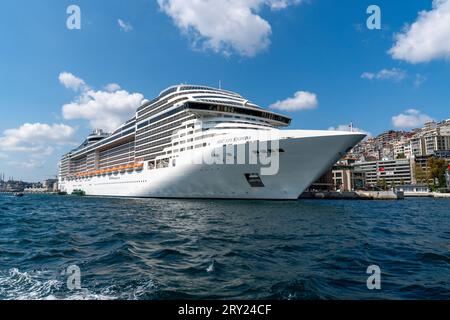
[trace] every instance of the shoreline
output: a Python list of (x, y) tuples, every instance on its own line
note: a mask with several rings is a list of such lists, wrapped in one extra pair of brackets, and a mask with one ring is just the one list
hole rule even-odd
[[(385, 200), (394, 201), (403, 200), (406, 198), (423, 198), (446, 199), (450, 199), (450, 193), (439, 193), (435, 192), (414, 194), (408, 193), (388, 191), (351, 191), (347, 192), (329, 191), (308, 191), (301, 194), (298, 198), (298, 200), (306, 199), (321, 200), (369, 200), (376, 201)], [(63, 196), (56, 192), (32, 192), (20, 191), (26, 195), (50, 195)], [(13, 195), (19, 191), (0, 191), (0, 195)]]

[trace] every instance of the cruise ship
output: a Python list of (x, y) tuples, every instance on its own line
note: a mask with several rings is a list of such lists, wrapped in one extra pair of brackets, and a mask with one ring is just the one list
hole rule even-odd
[(64, 193), (82, 192), (89, 196), (179, 198), (241, 199), (297, 199), (304, 190), (322, 175), (340, 158), (365, 137), (364, 134), (353, 132), (309, 130), (287, 130), (292, 120), (288, 117), (260, 107), (237, 93), (207, 86), (177, 85), (162, 91), (158, 97), (151, 101), (146, 100), (136, 111), (134, 116), (112, 133), (96, 130), (77, 148), (62, 156), (59, 166), (59, 188)]

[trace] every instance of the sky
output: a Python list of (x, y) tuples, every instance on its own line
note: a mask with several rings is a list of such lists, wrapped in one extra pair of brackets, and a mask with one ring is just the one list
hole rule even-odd
[[(292, 129), (346, 129), (351, 122), (359, 130), (375, 135), (390, 129), (403, 130), (421, 126), (425, 121), (450, 119), (450, 0), (227, 0), (45, 0), (41, 1), (3, 0), (0, 6), (0, 170), (8, 177), (30, 181), (38, 181), (56, 176), (59, 157), (81, 143), (93, 127), (111, 130), (130, 117), (143, 99), (152, 99), (168, 86), (184, 83), (214, 86), (238, 92), (257, 104), (292, 117)], [(380, 21), (375, 10), (367, 13), (369, 6), (376, 4), (380, 10)], [(368, 29), (379, 21), (381, 29)]]

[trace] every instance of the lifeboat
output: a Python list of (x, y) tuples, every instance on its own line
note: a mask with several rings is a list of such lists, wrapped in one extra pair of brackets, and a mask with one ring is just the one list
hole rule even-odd
[(134, 167), (137, 171), (139, 171), (143, 169), (143, 164), (141, 163), (139, 164), (135, 164)]

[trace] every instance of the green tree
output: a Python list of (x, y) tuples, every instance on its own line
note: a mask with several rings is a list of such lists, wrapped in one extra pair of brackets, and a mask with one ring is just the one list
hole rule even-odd
[(392, 181), (391, 184), (391, 189), (395, 190), (396, 186), (397, 188), (395, 181)]
[(433, 157), (428, 160), (427, 164), (429, 168), (429, 175), (431, 180), (432, 178), (433, 182), (433, 186), (438, 188), (442, 188), (446, 187), (445, 172), (446, 174), (447, 166), (447, 162), (443, 159)]
[(380, 180), (378, 180), (377, 184), (379, 188), (383, 190), (387, 190), (387, 182), (385, 178), (384, 178)]
[(419, 183), (428, 183), (428, 175), (426, 171), (418, 164), (416, 164), (414, 168), (415, 180)]

